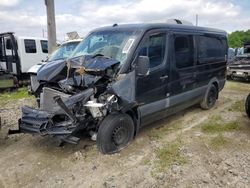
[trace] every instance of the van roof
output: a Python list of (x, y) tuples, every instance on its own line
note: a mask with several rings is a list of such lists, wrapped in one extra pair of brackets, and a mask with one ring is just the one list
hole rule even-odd
[(123, 25), (114, 24), (114, 26), (108, 26), (95, 29), (94, 31), (109, 30), (129, 29), (142, 30), (147, 31), (145, 30), (156, 29), (175, 29), (195, 31), (202, 32), (210, 33), (214, 33), (223, 35), (227, 35), (227, 32), (223, 30), (212, 28), (195, 26), (191, 25), (176, 24), (162, 23), (142, 23), (138, 24), (121, 24)]

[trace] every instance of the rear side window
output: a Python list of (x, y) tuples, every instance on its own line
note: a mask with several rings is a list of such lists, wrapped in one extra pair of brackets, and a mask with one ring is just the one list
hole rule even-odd
[(207, 63), (220, 61), (224, 61), (226, 53), (227, 53), (227, 46), (226, 39), (221, 38), (217, 37), (209, 36), (198, 36), (198, 46), (197, 44), (198, 50), (198, 63), (201, 64)]
[(36, 43), (35, 40), (29, 39), (24, 39), (24, 41), (25, 49), (26, 53), (36, 53), (37, 51), (36, 47)]
[(175, 35), (174, 40), (174, 50), (176, 66), (179, 69), (193, 66), (194, 62), (194, 49), (193, 40), (193, 36), (189, 35)]
[(9, 37), (6, 41), (6, 49), (10, 50), (13, 49), (12, 44), (10, 39)]
[(148, 38), (142, 45), (140, 49), (139, 55), (142, 56), (148, 56), (150, 61), (150, 68), (153, 68), (158, 66), (162, 64), (164, 59), (166, 46), (166, 33), (157, 33), (148, 37)]
[(41, 48), (43, 53), (48, 53), (48, 41), (44, 40), (39, 41), (41, 42)]

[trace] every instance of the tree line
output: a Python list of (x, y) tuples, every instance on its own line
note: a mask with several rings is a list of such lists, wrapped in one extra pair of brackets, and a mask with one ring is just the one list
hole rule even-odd
[(242, 47), (244, 42), (250, 42), (250, 29), (246, 31), (239, 31), (231, 32), (233, 33), (229, 34), (228, 39), (229, 47), (235, 48), (238, 47)]

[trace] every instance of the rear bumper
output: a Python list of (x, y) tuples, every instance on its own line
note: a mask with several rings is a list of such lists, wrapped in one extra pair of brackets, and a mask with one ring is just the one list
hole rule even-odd
[(246, 70), (242, 69), (244, 70), (240, 69), (231, 69), (227, 71), (227, 75), (228, 77), (232, 77), (245, 78), (245, 79), (250, 78), (250, 70)]

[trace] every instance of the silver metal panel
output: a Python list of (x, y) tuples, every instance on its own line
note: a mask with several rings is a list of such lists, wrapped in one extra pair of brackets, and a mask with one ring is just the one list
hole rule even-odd
[(60, 96), (64, 102), (68, 99), (71, 95), (66, 94), (56, 90), (49, 88), (45, 87), (44, 86), (43, 91), (40, 96), (40, 109), (48, 111), (53, 112), (60, 110), (60, 108), (54, 100), (53, 98), (56, 96)]
[(31, 89), (32, 91), (36, 91), (37, 90), (39, 86), (39, 81), (38, 83), (37, 76), (36, 75), (32, 75), (30, 76), (31, 84)]

